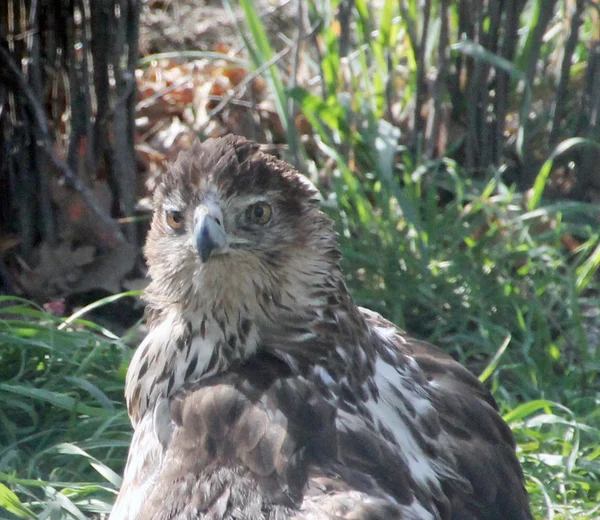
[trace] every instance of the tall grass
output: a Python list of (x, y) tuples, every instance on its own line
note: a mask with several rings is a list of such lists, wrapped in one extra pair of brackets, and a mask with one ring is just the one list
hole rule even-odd
[(130, 437), (130, 425), (123, 403), (124, 378), (130, 349), (109, 331), (82, 319), (62, 320), (46, 313), (27, 302), (3, 296), (0, 300), (0, 466), (0, 518), (3, 506), (6, 512), (21, 518), (87, 518), (92, 514), (109, 512), (119, 485)]

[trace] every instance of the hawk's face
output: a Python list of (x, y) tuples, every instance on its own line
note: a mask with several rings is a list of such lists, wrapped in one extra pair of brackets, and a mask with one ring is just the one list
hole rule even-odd
[(234, 360), (248, 358), (259, 347), (274, 343), (282, 347), (281, 338), (308, 351), (304, 342), (315, 338), (316, 334), (305, 325), (315, 320), (334, 299), (341, 277), (338, 265), (339, 253), (331, 220), (320, 211), (316, 191), (309, 181), (286, 164), (259, 151), (258, 146), (238, 137), (231, 136), (196, 144), (182, 155), (163, 179), (154, 197), (155, 211), (145, 249), (151, 281), (144, 295), (149, 305), (151, 324), (149, 334), (135, 354), (128, 372), (126, 394), (130, 415), (135, 424), (161, 396), (172, 396), (185, 382), (225, 370)]
[(314, 284), (322, 283), (337, 271), (337, 245), (331, 223), (318, 207), (318, 193), (308, 180), (284, 163), (259, 151), (256, 145), (234, 136), (225, 139), (196, 144), (190, 152), (184, 153), (163, 180), (155, 195), (155, 212), (145, 251), (152, 281), (147, 293), (151, 306), (159, 310), (172, 305), (180, 305), (183, 311), (196, 312), (204, 306), (220, 308), (226, 312), (242, 305), (252, 313), (269, 299), (284, 300), (291, 297), (300, 303), (314, 292)]

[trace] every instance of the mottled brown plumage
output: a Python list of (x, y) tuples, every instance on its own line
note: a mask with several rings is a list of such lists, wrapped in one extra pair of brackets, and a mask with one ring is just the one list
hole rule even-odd
[(531, 519), (512, 432), (497, 412), (495, 401), (472, 374), (434, 346), (413, 339), (379, 315), (355, 305), (344, 284), (339, 265), (340, 253), (331, 221), (319, 209), (317, 193), (310, 183), (286, 164), (261, 152), (256, 144), (231, 136), (198, 144), (181, 155), (156, 191), (154, 217), (145, 250), (152, 280), (145, 295), (148, 302), (150, 332), (134, 356), (127, 376), (126, 399), (135, 431), (122, 487), (110, 519), (254, 519), (258, 520)]

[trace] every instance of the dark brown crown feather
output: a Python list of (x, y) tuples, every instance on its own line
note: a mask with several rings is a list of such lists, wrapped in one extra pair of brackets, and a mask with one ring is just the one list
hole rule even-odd
[(233, 197), (239, 194), (262, 194), (269, 191), (276, 192), (285, 200), (285, 204), (291, 214), (299, 214), (299, 201), (314, 200), (316, 203), (318, 193), (307, 183), (302, 181), (302, 177), (286, 163), (262, 151), (257, 144), (235, 135), (229, 135), (219, 139), (210, 139), (203, 142), (195, 141), (190, 150), (182, 151), (177, 160), (163, 177), (157, 191), (161, 194), (160, 201), (168, 193), (176, 191), (182, 195), (186, 204), (197, 204), (203, 193), (201, 187), (202, 183), (208, 181), (219, 187), (220, 192), (227, 197)]

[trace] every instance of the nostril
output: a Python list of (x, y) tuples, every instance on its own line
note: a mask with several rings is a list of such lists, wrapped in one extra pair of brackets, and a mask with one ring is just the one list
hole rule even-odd
[(215, 220), (215, 221), (218, 225), (222, 225), (221, 222), (222, 221), (218, 218), (213, 219)]

